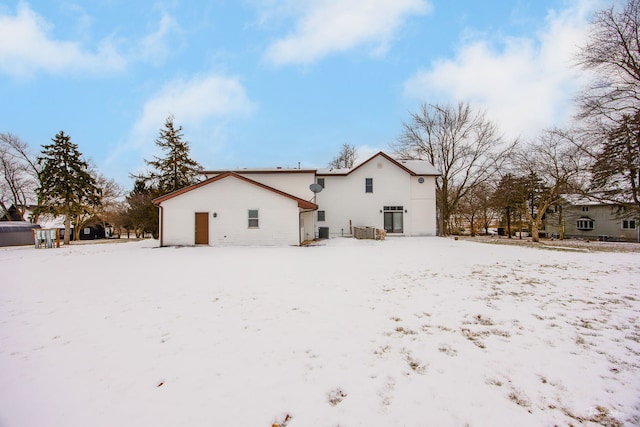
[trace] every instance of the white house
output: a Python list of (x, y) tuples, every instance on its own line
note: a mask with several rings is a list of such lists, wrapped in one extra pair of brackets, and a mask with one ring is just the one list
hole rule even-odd
[[(386, 230), (390, 234), (412, 236), (436, 234), (435, 179), (439, 174), (429, 162), (413, 160), (396, 160), (381, 151), (353, 169), (341, 170), (291, 169), (280, 168), (205, 171), (206, 180), (153, 200), (160, 210), (160, 245), (297, 245), (317, 237), (350, 236), (355, 226), (368, 226)], [(322, 192), (314, 193), (310, 187), (315, 183), (322, 187)]]

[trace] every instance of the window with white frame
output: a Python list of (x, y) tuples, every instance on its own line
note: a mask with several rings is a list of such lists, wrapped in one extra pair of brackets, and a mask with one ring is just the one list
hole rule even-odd
[(325, 220), (325, 211), (321, 210), (317, 211), (317, 218), (318, 222), (324, 222)]
[(635, 229), (637, 225), (636, 224), (636, 220), (630, 219), (632, 220), (622, 220), (622, 228), (625, 229)]
[(577, 220), (577, 229), (582, 230), (593, 230), (594, 228), (594, 220), (587, 218), (581, 218)]
[(373, 178), (365, 178), (365, 192), (368, 193), (373, 193)]
[(248, 228), (259, 228), (259, 211), (256, 209), (252, 209), (248, 210)]
[(587, 206), (582, 206), (581, 208), (582, 212), (587, 212), (589, 211), (589, 207)]

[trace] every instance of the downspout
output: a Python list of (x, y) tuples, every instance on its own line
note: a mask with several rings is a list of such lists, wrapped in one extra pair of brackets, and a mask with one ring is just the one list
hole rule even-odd
[(163, 247), (163, 221), (163, 208), (160, 204), (159, 207), (159, 237), (160, 247)]

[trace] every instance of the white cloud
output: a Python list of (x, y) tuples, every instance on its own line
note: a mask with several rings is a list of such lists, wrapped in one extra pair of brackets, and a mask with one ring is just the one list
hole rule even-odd
[(214, 75), (194, 78), (188, 81), (178, 80), (166, 84), (161, 91), (145, 103), (142, 114), (135, 126), (136, 132), (146, 133), (152, 129), (154, 133), (161, 128), (165, 120), (170, 114), (174, 115), (179, 123), (184, 124), (197, 125), (213, 117), (223, 117), (238, 114), (248, 114), (256, 107), (248, 98), (244, 88), (237, 78)]
[[(146, 35), (137, 40), (115, 39), (108, 37), (99, 42), (97, 48), (92, 51), (79, 42), (56, 40), (52, 35), (53, 25), (33, 11), (26, 2), (18, 2), (16, 15), (0, 15), (0, 72), (17, 77), (28, 77), (41, 72), (54, 74), (73, 73), (84, 73), (101, 74), (122, 71), (133, 62), (149, 62), (157, 65), (165, 61), (171, 50), (168, 46), (168, 41), (180, 32), (180, 27), (170, 15), (163, 12), (155, 28)], [(85, 30), (92, 19), (82, 8), (76, 7), (69, 9), (80, 14), (80, 31)], [(119, 46), (127, 46), (125, 51)]]
[(129, 144), (120, 148), (114, 156), (131, 149), (141, 149), (145, 158), (153, 151), (153, 142), (169, 115), (175, 116), (176, 124), (184, 127), (186, 139), (194, 141), (194, 151), (205, 150), (203, 146), (210, 143), (222, 144), (221, 137), (224, 133), (224, 125), (223, 121), (235, 116), (248, 115), (256, 109), (255, 104), (249, 99), (243, 86), (237, 78), (215, 75), (208, 75), (187, 80), (176, 80), (168, 83), (161, 90), (145, 103), (141, 115), (134, 125), (132, 131)]
[(275, 65), (298, 64), (307, 64), (318, 60), (334, 52), (343, 52), (361, 45), (369, 45), (375, 54), (384, 53), (398, 29), (409, 15), (426, 13), (429, 9), (429, 4), (424, 0), (370, 0), (366, 2), (359, 0), (315, 0), (304, 3), (308, 6), (299, 12), (295, 30), (290, 34), (272, 43), (267, 49), (266, 58)]
[(48, 35), (51, 25), (32, 11), (26, 3), (19, 2), (16, 16), (8, 15), (0, 16), (0, 71), (10, 75), (21, 77), (31, 75), (39, 71), (44, 71), (55, 73), (71, 70), (78, 71), (102, 72), (122, 69), (127, 64), (123, 57), (108, 40), (104, 40), (95, 52), (86, 51), (79, 43), (68, 41), (62, 41), (52, 40)]
[(174, 115), (176, 126), (183, 126), (184, 139), (191, 142), (192, 157), (198, 161), (204, 161), (212, 155), (220, 152), (226, 141), (226, 122), (231, 118), (251, 114), (257, 107), (248, 97), (244, 87), (237, 78), (213, 74), (187, 80), (179, 79), (168, 83), (145, 103), (139, 118), (135, 122), (127, 139), (120, 144), (106, 159), (104, 167), (108, 168), (124, 164), (135, 173), (145, 172), (141, 159), (151, 159), (154, 154), (158, 154), (154, 142), (168, 115)]
[(549, 11), (545, 27), (532, 38), (513, 38), (505, 37), (493, 44), (487, 40), (470, 41), (463, 45), (453, 59), (442, 59), (434, 62), (430, 69), (418, 71), (404, 83), (405, 97), (419, 99), (428, 103), (467, 101), (476, 107), (487, 109), (487, 113), (508, 137), (531, 137), (546, 127), (566, 125), (572, 114), (571, 103), (583, 77), (572, 63), (578, 47), (583, 43), (587, 34), (589, 13), (593, 11), (594, 1), (585, 1), (573, 7), (559, 12)]
[(162, 64), (168, 57), (171, 50), (168, 46), (169, 39), (180, 32), (180, 27), (172, 16), (163, 12), (156, 30), (143, 37), (134, 49), (133, 57), (137, 60), (143, 60), (151, 62), (155, 64)]

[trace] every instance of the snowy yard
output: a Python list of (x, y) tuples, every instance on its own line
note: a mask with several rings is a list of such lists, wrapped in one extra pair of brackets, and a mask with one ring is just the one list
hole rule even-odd
[(639, 253), (589, 253), (556, 251), (434, 238), (399, 238), (378, 242), (336, 238), (317, 247), (157, 248), (154, 241), (117, 244), (81, 245), (46, 250), (27, 247), (0, 249), (0, 427), (44, 426), (266, 426), (456, 426), (629, 425), (640, 424), (640, 259)]

